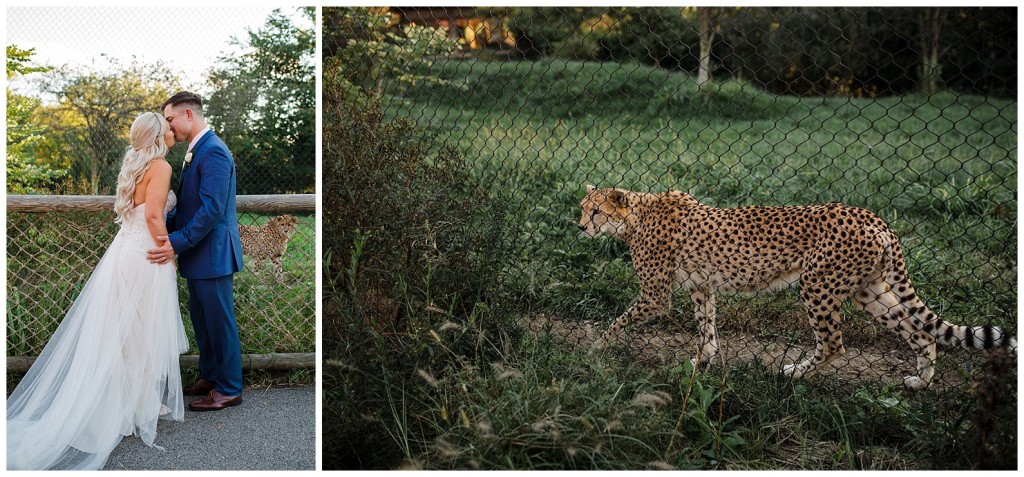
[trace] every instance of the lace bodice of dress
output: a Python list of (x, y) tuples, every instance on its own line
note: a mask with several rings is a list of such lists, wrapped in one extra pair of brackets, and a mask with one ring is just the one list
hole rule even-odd
[[(144, 203), (136, 206), (122, 224), (120, 234), (125, 235), (125, 238), (142, 246), (148, 247), (153, 245), (153, 241), (145, 221), (145, 210), (148, 205)], [(163, 215), (164, 217), (176, 206), (177, 200), (173, 191), (169, 191), (167, 200), (164, 207)]]
[(168, 191), (168, 198), (165, 204), (164, 210), (164, 214), (165, 218), (170, 211), (176, 207), (177, 198), (173, 191)]

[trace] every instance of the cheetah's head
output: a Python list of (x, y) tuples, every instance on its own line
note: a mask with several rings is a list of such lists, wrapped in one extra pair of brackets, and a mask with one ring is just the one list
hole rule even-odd
[(625, 190), (606, 188), (600, 189), (588, 184), (586, 197), (580, 202), (582, 211), (579, 223), (579, 227), (583, 235), (590, 237), (595, 237), (601, 235), (606, 235), (618, 238), (622, 238), (626, 235), (629, 225), (626, 219), (631, 214), (630, 205), (630, 192)]
[(297, 220), (293, 215), (284, 214), (271, 219), (270, 223), (275, 227), (283, 234), (289, 236), (294, 232), (297, 224)]

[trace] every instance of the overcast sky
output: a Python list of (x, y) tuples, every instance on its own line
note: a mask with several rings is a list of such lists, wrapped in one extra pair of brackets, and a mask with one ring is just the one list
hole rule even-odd
[[(217, 7), (12, 7), (6, 9), (7, 45), (15, 45), (22, 49), (35, 48), (33, 64), (53, 66), (72, 65), (93, 65), (101, 69), (110, 63), (103, 55), (129, 63), (133, 56), (141, 63), (150, 65), (162, 60), (182, 77), (186, 88), (205, 94), (204, 75), (222, 53), (239, 52), (238, 47), (228, 44), (233, 36), (246, 42), (246, 31), (260, 29), (273, 9), (269, 7), (256, 6), (243, 8)], [(25, 93), (30, 84), (24, 77), (10, 82), (12, 89)], [(291, 5), (280, 10), (296, 20), (301, 17)], [(297, 24), (306, 26), (307, 19)]]

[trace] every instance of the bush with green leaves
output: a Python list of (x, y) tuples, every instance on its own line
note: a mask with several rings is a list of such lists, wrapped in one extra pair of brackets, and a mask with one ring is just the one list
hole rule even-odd
[[(12, 194), (29, 194), (47, 190), (53, 183), (67, 176), (67, 169), (49, 167), (36, 163), (33, 148), (40, 140), (46, 128), (29, 121), (40, 107), (41, 103), (39, 99), (21, 95), (13, 92), (8, 88), (6, 92), (6, 153), (7, 193)], [(34, 49), (23, 50), (14, 45), (8, 45), (6, 49), (7, 53), (7, 77), (38, 72), (50, 71), (50, 67), (31, 65)]]
[[(324, 286), (323, 338), (328, 366), (324, 370), (325, 467), (386, 467), (395, 465), (403, 454), (393, 435), (396, 416), (382, 415), (405, 396), (423, 393), (423, 383), (412, 379), (418, 366), (429, 366), (441, 372), (456, 363), (472, 362), (489, 353), (494, 336), (506, 333), (505, 324), (487, 310), (497, 270), (503, 265), (504, 210), (468, 172), (462, 156), (452, 148), (434, 144), (406, 120), (384, 121), (379, 108), (357, 106), (344, 86), (330, 81), (324, 88), (323, 210)], [(439, 333), (450, 334), (454, 330), (459, 338), (441, 351), (435, 346)]]
[(345, 90), (345, 95), (353, 99), (362, 99), (364, 107), (366, 96), (378, 96), (385, 82), (400, 87), (421, 83), (443, 83), (442, 79), (433, 75), (422, 75), (414, 73), (419, 65), (431, 66), (433, 57), (449, 55), (458, 46), (442, 29), (413, 25), (397, 25), (395, 15), (384, 8), (352, 8), (326, 8), (323, 13), (324, 83), (330, 83), (332, 88)]

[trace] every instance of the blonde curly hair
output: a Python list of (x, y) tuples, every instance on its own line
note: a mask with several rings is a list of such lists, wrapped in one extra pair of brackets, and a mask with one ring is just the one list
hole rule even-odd
[(114, 210), (117, 215), (115, 222), (120, 223), (126, 219), (134, 208), (134, 195), (137, 185), (141, 180), (154, 158), (164, 157), (168, 150), (164, 137), (168, 125), (162, 115), (152, 112), (147, 112), (137, 116), (130, 129), (130, 145), (126, 150), (118, 177)]

